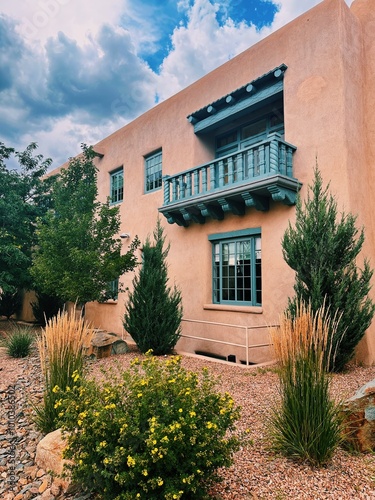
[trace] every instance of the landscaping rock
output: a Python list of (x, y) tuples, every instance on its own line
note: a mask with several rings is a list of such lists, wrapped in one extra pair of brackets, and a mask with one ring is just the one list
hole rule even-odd
[(93, 330), (90, 345), (86, 346), (86, 350), (85, 354), (89, 356), (93, 354), (97, 359), (106, 358), (115, 354), (124, 354), (130, 351), (125, 341), (122, 340), (118, 335), (114, 333), (101, 330)]
[(375, 451), (375, 378), (360, 388), (355, 395), (346, 401), (344, 405), (344, 413), (346, 424), (347, 443), (357, 451), (364, 452), (371, 452)]
[[(59, 429), (46, 435), (37, 445), (36, 456), (35, 460), (38, 467), (47, 471), (51, 471), (55, 475), (62, 475), (64, 465), (67, 461), (63, 459), (62, 454), (66, 444), (62, 437), (61, 430)], [(53, 481), (62, 487), (65, 491), (69, 485), (69, 480), (65, 478), (57, 477)], [(48, 482), (43, 482), (39, 489), (39, 493), (43, 493), (48, 486)]]

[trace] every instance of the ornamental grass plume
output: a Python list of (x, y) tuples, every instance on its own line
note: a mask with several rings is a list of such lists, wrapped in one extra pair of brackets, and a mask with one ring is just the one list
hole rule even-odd
[(75, 305), (70, 312), (62, 311), (48, 321), (37, 342), (41, 365), (45, 386), (42, 405), (34, 408), (36, 413), (35, 423), (42, 432), (47, 433), (56, 430), (59, 410), (57, 404), (56, 387), (65, 392), (70, 390), (69, 384), (74, 373), (78, 374), (78, 378), (83, 376), (84, 355), (83, 348), (90, 334), (90, 329), (82, 316), (78, 318)]
[(280, 328), (270, 330), (276, 358), (279, 364), (279, 375), (281, 403), (273, 408), (270, 419), (270, 432), (274, 449), (291, 458), (305, 460), (314, 465), (320, 466), (328, 461), (343, 438), (343, 429), (342, 418), (340, 414), (341, 404), (332, 401), (329, 394), (330, 378), (327, 372), (332, 349), (331, 334), (335, 332), (340, 318), (331, 319), (327, 309), (323, 306), (316, 313), (312, 312), (311, 306), (299, 303), (296, 315), (292, 317), (288, 311), (280, 317)]

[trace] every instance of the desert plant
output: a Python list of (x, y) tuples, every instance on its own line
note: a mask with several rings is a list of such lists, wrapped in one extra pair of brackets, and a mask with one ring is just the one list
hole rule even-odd
[(180, 336), (182, 315), (181, 294), (177, 287), (169, 288), (168, 283), (168, 267), (166, 261), (169, 251), (170, 245), (164, 248), (165, 241), (164, 232), (159, 219), (153, 234), (155, 243), (153, 245), (148, 237), (143, 248), (143, 263), (138, 274), (133, 281), (133, 291), (129, 293), (129, 297), (124, 318), (124, 327), (131, 336), (143, 353), (152, 350), (155, 355), (168, 354), (173, 350)]
[(40, 406), (35, 407), (36, 416), (35, 423), (42, 432), (47, 433), (56, 429), (59, 410), (56, 406), (57, 396), (57, 388), (61, 391), (69, 391), (73, 373), (77, 374), (81, 379), (83, 375), (84, 359), (83, 348), (90, 329), (81, 317), (76, 319), (76, 307), (69, 312), (62, 311), (48, 321), (37, 342), (42, 370), (44, 377), (44, 388), (43, 401)]
[(336, 354), (335, 359), (330, 361), (329, 369), (333, 371), (341, 371), (353, 356), (358, 343), (371, 323), (375, 310), (375, 306), (368, 295), (371, 287), (370, 283), (373, 272), (367, 260), (365, 260), (363, 270), (358, 268), (356, 261), (364, 243), (364, 231), (356, 229), (356, 217), (351, 214), (338, 214), (337, 202), (329, 192), (329, 185), (324, 187), (320, 172), (316, 166), (314, 173), (314, 182), (309, 188), (308, 196), (303, 204), (300, 199), (297, 204), (295, 228), (290, 224), (284, 235), (282, 242), (284, 259), (290, 267), (296, 271), (295, 297), (289, 301), (289, 312), (296, 314), (296, 306), (302, 299), (306, 304), (310, 303), (313, 311), (317, 311), (325, 302), (328, 307), (328, 313), (332, 315), (338, 310), (343, 315), (335, 333), (331, 332), (333, 350)]
[(45, 326), (49, 319), (55, 316), (62, 310), (64, 306), (64, 302), (59, 298), (55, 296), (48, 294), (40, 292), (36, 292), (36, 302), (32, 302), (31, 305), (33, 312), (34, 317), (36, 321), (39, 325)]
[(67, 440), (66, 458), (73, 459), (74, 465), (70, 466), (73, 479), (105, 498), (128, 500), (193, 499), (206, 498), (207, 487), (218, 478), (216, 469), (231, 465), (233, 452), (238, 449), (238, 437), (226, 431), (233, 430), (235, 422), (239, 417), (239, 411), (229, 393), (222, 394), (216, 391), (216, 382), (206, 369), (200, 374), (185, 370), (181, 365), (181, 358), (176, 356), (163, 360), (147, 354), (143, 361), (134, 360), (130, 369), (122, 373), (105, 372), (105, 382), (100, 385), (94, 381), (87, 382), (62, 395), (62, 399), (58, 401), (64, 434)]
[(274, 449), (291, 458), (305, 460), (314, 465), (321, 465), (329, 461), (342, 439), (343, 429), (340, 404), (331, 400), (329, 393), (330, 377), (327, 373), (327, 365), (334, 356), (330, 356), (332, 346), (331, 332), (337, 330), (338, 320), (332, 319), (329, 313), (323, 306), (315, 314), (310, 306), (305, 306), (303, 302), (297, 306), (296, 314), (292, 316), (288, 311), (280, 318), (280, 328), (271, 330), (272, 340), (279, 365), (279, 375), (281, 404), (274, 407), (270, 419), (270, 431)]
[(6, 334), (6, 335), (2, 342), (5, 348), (8, 355), (15, 358), (20, 358), (27, 357), (30, 353), (32, 345), (35, 339), (35, 334), (30, 327), (17, 325), (15, 323), (12, 327), (10, 332)]
[(14, 292), (6, 292), (0, 293), (0, 316), (4, 316), (8, 319), (19, 311), (22, 305), (22, 292), (18, 290)]

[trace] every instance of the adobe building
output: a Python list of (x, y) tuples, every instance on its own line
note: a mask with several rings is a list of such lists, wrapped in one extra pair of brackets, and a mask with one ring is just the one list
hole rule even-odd
[[(283, 260), (281, 242), (289, 221), (294, 222), (297, 193), (305, 198), (317, 160), (325, 186), (329, 181), (340, 210), (358, 215), (357, 224), (365, 227), (366, 238), (363, 253), (375, 267), (375, 229), (372, 203), (375, 171), (375, 0), (355, 0), (349, 8), (343, 0), (325, 0), (309, 11), (95, 145), (94, 149), (103, 156), (97, 159), (99, 195), (102, 202), (109, 196), (120, 209), (124, 251), (137, 234), (142, 242), (152, 233), (159, 215), (171, 248), (168, 259), (170, 283), (176, 283), (182, 291), (184, 317), (178, 351), (209, 353), (240, 363), (258, 364), (272, 359), (267, 326), (277, 323), (289, 297), (293, 295), (294, 273)], [(107, 303), (89, 303), (86, 308), (87, 318), (97, 327), (124, 334), (122, 322), (126, 297), (126, 293)], [(358, 349), (357, 359), (369, 365), (375, 361), (375, 323), (368, 331)], [(129, 273), (120, 279), (130, 287), (134, 273)]]

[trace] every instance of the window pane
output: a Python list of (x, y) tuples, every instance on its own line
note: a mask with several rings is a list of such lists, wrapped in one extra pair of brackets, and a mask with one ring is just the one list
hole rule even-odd
[(117, 203), (123, 201), (123, 191), (124, 191), (123, 187), (124, 181), (123, 175), (123, 171), (122, 169), (115, 172), (111, 173), (110, 182), (111, 186), (110, 187), (110, 195), (111, 203)]
[(150, 156), (145, 159), (145, 190), (148, 191), (154, 190), (160, 188), (162, 185), (162, 152), (160, 151)]
[(227, 303), (255, 305), (261, 305), (261, 238), (258, 236), (250, 236), (250, 237), (227, 240), (213, 244), (213, 299), (215, 303)]

